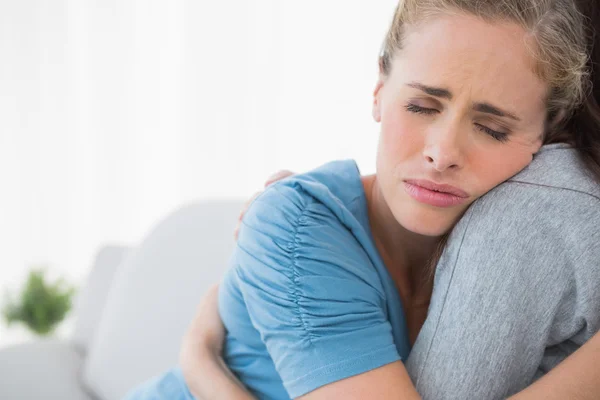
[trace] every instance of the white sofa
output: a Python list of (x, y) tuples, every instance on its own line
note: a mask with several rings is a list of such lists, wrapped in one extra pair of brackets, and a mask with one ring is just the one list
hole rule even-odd
[(233, 230), (244, 201), (238, 200), (200, 202), (183, 207), (158, 224), (137, 247), (107, 246), (98, 253), (87, 282), (80, 292), (75, 310), (76, 323), (72, 337), (66, 340), (41, 340), (0, 350), (0, 400), (58, 399), (63, 400), (120, 400), (133, 386), (177, 364), (180, 340), (194, 313), (196, 305), (210, 285), (218, 281), (227, 267), (228, 259), (233, 247)]

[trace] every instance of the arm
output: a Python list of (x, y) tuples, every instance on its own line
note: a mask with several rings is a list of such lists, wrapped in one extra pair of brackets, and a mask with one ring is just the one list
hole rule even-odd
[(327, 385), (317, 389), (299, 398), (302, 400), (318, 400), (343, 399), (358, 400), (372, 398), (372, 399), (419, 400), (421, 399), (410, 379), (405, 367), (401, 362), (395, 362), (368, 372)]
[[(193, 319), (183, 339), (180, 352), (179, 360), (186, 383), (194, 397), (199, 400), (227, 399), (236, 400), (250, 400), (254, 398), (243, 385), (227, 367), (221, 356), (225, 334), (225, 329), (218, 313), (218, 284), (210, 289), (201, 302)], [(234, 232), (234, 238), (237, 239), (242, 219), (249, 207), (263, 191), (258, 191), (245, 204), (238, 217), (238, 223)], [(264, 184), (264, 188), (282, 179), (294, 175), (294, 173), (286, 170), (281, 170), (269, 177)]]
[[(195, 396), (202, 399), (224, 398), (239, 399), (247, 399), (252, 398), (243, 386), (229, 370), (221, 357), (221, 353), (225, 330), (217, 311), (216, 290), (211, 290), (198, 309), (197, 314), (189, 329), (183, 344), (181, 354), (181, 362), (186, 382)], [(402, 363), (398, 361), (358, 375), (325, 385), (301, 397), (303, 399), (314, 400), (334, 398), (362, 399), (368, 396), (384, 399), (389, 398), (420, 399)], [(265, 184), (265, 188), (271, 184), (292, 175), (290, 171), (281, 171), (272, 176)], [(239, 217), (240, 224), (249, 207), (262, 192), (258, 192), (247, 202)], [(241, 225), (237, 226), (235, 234), (236, 239)]]
[(576, 400), (592, 400), (600, 398), (600, 333), (598, 333), (574, 353), (547, 374), (532, 385), (521, 392), (511, 397), (510, 400), (535, 400), (539, 399), (552, 400), (561, 400), (565, 399)]
[[(203, 301), (183, 343), (181, 357), (183, 371), (187, 383), (196, 398), (206, 400), (218, 399), (247, 400), (253, 399), (227, 368), (220, 355), (225, 332), (217, 312), (216, 290), (212, 290), (206, 295), (212, 299)], [(600, 332), (588, 342), (554, 369), (531, 386), (513, 396), (508, 400), (561, 400), (565, 399), (580, 400), (596, 400), (600, 392)], [(397, 376), (407, 376), (405, 371), (394, 371), (390, 369), (373, 371), (358, 376), (356, 382), (359, 392), (354, 394), (359, 399), (363, 390), (365, 398), (380, 398), (382, 394), (374, 393), (371, 379), (379, 381), (380, 376), (373, 376), (375, 372), (384, 379), (393, 380)], [(353, 385), (348, 385), (343, 381), (322, 387), (321, 392), (317, 391), (302, 397), (309, 400), (319, 399), (322, 394), (326, 398), (353, 398), (346, 392), (354, 389)], [(399, 383), (404, 386), (412, 385), (408, 381)], [(214, 325), (218, 329), (206, 329)]]
[(216, 285), (210, 289), (201, 302), (193, 319), (183, 338), (179, 359), (185, 381), (194, 397), (199, 400), (249, 400), (254, 399), (227, 367), (221, 357), (222, 350), (225, 334), (225, 330), (218, 314), (217, 300), (218, 296), (218, 286)]
[[(331, 391), (343, 390), (346, 398), (364, 398), (366, 389), (372, 395), (374, 386), (379, 392), (375, 395), (381, 399), (412, 398), (416, 393), (411, 384), (404, 388), (401, 382), (410, 382), (400, 360), (405, 353), (404, 347), (396, 347), (394, 337), (403, 335), (402, 323), (394, 315), (392, 323), (387, 314), (387, 296), (380, 275), (382, 265), (373, 264), (372, 244), (365, 235), (362, 239), (354, 235), (360, 225), (347, 211), (330, 208), (325, 204), (337, 205), (324, 186), (322, 193), (310, 176), (303, 176), (301, 180), (292, 180), (275, 185), (255, 200), (244, 217), (230, 269), (221, 286), (219, 303), (220, 313), (232, 339), (244, 345), (244, 335), (259, 338), (266, 347), (261, 352), (272, 360), (273, 369), (266, 369), (268, 379), (281, 382), (291, 398), (330, 398)], [(236, 323), (241, 311), (248, 322), (241, 326)], [(235, 353), (227, 355), (235, 363)], [(259, 384), (251, 390), (261, 390)]]
[[(199, 305), (197, 312), (184, 337), (180, 354), (180, 363), (186, 383), (194, 397), (199, 400), (250, 400), (255, 399), (235, 377), (227, 367), (221, 356), (225, 334), (225, 330), (218, 314), (217, 299), (217, 286), (213, 286)], [(362, 399), (366, 398), (415, 400), (420, 399), (414, 388), (402, 363), (396, 362), (351, 378), (329, 384), (300, 398), (304, 400), (322, 400), (334, 398), (355, 399)], [(398, 393), (405, 393), (401, 397)]]

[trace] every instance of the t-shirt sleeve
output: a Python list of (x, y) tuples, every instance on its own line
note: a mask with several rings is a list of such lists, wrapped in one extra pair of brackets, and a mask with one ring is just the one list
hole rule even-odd
[(423, 399), (503, 399), (530, 385), (550, 352), (575, 347), (594, 334), (600, 326), (599, 316), (600, 248), (597, 244), (600, 203), (595, 198), (571, 191), (531, 186), (515, 186), (511, 183), (504, 185), (475, 203), (455, 228), (438, 267), (428, 316), (406, 364), (410, 375)]
[(368, 256), (347, 227), (342, 224), (328, 208), (293, 185), (277, 184), (265, 191), (250, 207), (243, 220), (233, 258), (234, 275), (241, 292), (253, 325), (258, 331), (291, 398), (296, 398), (324, 385), (383, 366), (400, 359), (392, 338), (392, 330), (386, 314), (386, 303), (379, 277)]

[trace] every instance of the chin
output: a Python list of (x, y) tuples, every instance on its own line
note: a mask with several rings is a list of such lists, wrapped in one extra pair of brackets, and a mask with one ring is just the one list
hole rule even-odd
[(443, 235), (449, 231), (452, 227), (457, 218), (449, 213), (437, 212), (430, 210), (425, 211), (421, 210), (406, 210), (409, 212), (402, 213), (398, 213), (402, 215), (397, 215), (398, 222), (406, 229), (416, 234), (432, 237), (438, 237)]

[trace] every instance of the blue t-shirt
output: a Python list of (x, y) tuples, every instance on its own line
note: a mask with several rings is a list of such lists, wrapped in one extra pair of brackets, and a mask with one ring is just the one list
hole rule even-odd
[(227, 331), (224, 355), (227, 365), (259, 399), (296, 398), (327, 384), (407, 358), (410, 348), (406, 324), (400, 298), (393, 281), (379, 255), (370, 232), (366, 199), (359, 171), (354, 161), (337, 161), (305, 174), (297, 175), (274, 184), (256, 199), (244, 216), (229, 270), (220, 287), (219, 310)]

